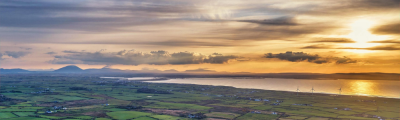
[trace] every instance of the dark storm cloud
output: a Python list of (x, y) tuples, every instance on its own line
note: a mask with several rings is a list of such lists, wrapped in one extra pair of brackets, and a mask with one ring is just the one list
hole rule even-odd
[(399, 35), (400, 33), (400, 22), (396, 23), (394, 23), (382, 25), (375, 27), (369, 30), (374, 34), (381, 34), (385, 35), (388, 34)]
[(280, 53), (276, 54), (270, 53), (265, 54), (264, 58), (277, 58), (277, 59), (289, 61), (294, 62), (298, 62), (305, 61), (318, 64), (329, 63), (333, 62), (337, 64), (342, 64), (355, 63), (358, 61), (345, 57), (342, 58), (338, 57), (322, 57), (318, 55), (315, 54), (315, 55), (302, 52), (294, 52), (288, 51), (285, 53)]
[(6, 52), (2, 54), (5, 55), (9, 56), (13, 58), (19, 58), (27, 55), (31, 52), (23, 51), (4, 51)]
[(312, 41), (311, 43), (354, 43), (356, 42), (352, 40), (347, 38), (321, 38), (321, 40)]
[(227, 56), (220, 54), (215, 53), (211, 55), (206, 56), (206, 55), (197, 54), (190, 52), (179, 52), (170, 54), (166, 51), (161, 50), (157, 51), (153, 51), (149, 53), (137, 52), (133, 50), (124, 50), (117, 52), (106, 52), (102, 51), (98, 52), (70, 52), (69, 54), (61, 56), (55, 56), (54, 60), (50, 61), (51, 63), (56, 64), (76, 63), (85, 64), (103, 64), (110, 65), (114, 64), (133, 65), (148, 64), (157, 65), (174, 64), (172, 65), (187, 64), (200, 64), (205, 63), (218, 64), (222, 64), (239, 57), (235, 56)]
[(272, 19), (258, 20), (238, 20), (238, 22), (246, 22), (258, 24), (263, 25), (298, 25), (298, 22), (297, 24), (293, 17), (281, 17), (279, 18)]

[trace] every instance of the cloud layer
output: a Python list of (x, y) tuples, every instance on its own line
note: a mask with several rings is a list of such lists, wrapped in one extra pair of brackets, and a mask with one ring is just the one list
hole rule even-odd
[(171, 53), (171, 54), (166, 51), (161, 50), (157, 51), (153, 51), (149, 53), (138, 52), (133, 50), (124, 50), (117, 52), (106, 52), (102, 51), (96, 52), (84, 52), (68, 51), (64, 51), (65, 55), (59, 56), (55, 56), (54, 60), (49, 61), (54, 64), (98, 64), (103, 65), (101, 64), (110, 65), (118, 64), (125, 65), (138, 65), (142, 64), (159, 65), (174, 64), (172, 65), (187, 64), (201, 64), (205, 63), (218, 64), (222, 64), (235, 59), (239, 57), (235, 56), (226, 56), (221, 54), (215, 53), (211, 55), (206, 55), (198, 54), (190, 52), (183, 52)]
[(355, 63), (358, 61), (345, 57), (341, 58), (337, 57), (322, 57), (318, 55), (315, 55), (302, 52), (294, 52), (288, 51), (285, 53), (276, 53), (278, 54), (270, 53), (266, 53), (264, 57), (267, 58), (277, 58), (277, 59), (289, 61), (294, 62), (298, 62), (305, 61), (318, 64), (328, 63), (333, 62), (337, 64), (342, 64)]
[(0, 59), (4, 56), (8, 56), (14, 58), (20, 58), (25, 56), (31, 53), (32, 52), (24, 51), (5, 51), (4, 53), (0, 53)]

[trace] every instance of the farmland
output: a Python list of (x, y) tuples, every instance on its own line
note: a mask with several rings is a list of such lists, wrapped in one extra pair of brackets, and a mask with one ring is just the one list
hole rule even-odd
[(87, 119), (106, 120), (115, 119), (124, 120), (128, 119), (137, 120), (182, 120), (199, 119), (222, 120), (234, 119), (239, 120), (267, 120), (271, 119), (294, 120), (300, 119), (315, 120), (344, 119), (374, 120), (381, 119), (391, 119), (396, 120), (400, 119), (400, 99), (372, 97), (318, 94), (313, 95), (306, 93), (302, 93), (298, 95), (292, 92), (274, 91), (253, 89), (244, 89), (222, 86), (193, 85), (189, 84), (149, 83), (141, 81), (135, 81), (112, 79), (104, 79), (99, 77), (77, 76), (40, 76), (18, 75), (1, 75), (0, 88), (0, 119), (9, 120), (22, 120), (26, 119), (45, 120), (54, 119), (58, 120)]

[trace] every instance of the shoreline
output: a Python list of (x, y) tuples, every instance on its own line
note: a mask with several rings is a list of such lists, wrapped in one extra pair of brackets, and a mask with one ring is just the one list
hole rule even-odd
[[(286, 92), (296, 94), (298, 93), (294, 91), (274, 90), (265, 89), (249, 88), (241, 88), (232, 86), (214, 85), (197, 84), (179, 83), (166, 83), (152, 82), (155, 81), (167, 81), (165, 80), (142, 80), (137, 82), (145, 82), (161, 84), (168, 84), (185, 85), (194, 85), (205, 86), (222, 87), (230, 87), (238, 89), (256, 90), (272, 91), (281, 92)], [(393, 97), (379, 96), (365, 95), (361, 95), (343, 94), (325, 93), (317, 92), (319, 93), (303, 92), (299, 92), (299, 96), (301, 94), (306, 94), (310, 96), (315, 95), (319, 95), (326, 96), (328, 95), (334, 97), (334, 96), (339, 97), (337, 96), (356, 97), (362, 97), (379, 98), (395, 99), (399, 99), (400, 101), (400, 96), (399, 98)]]
[[(141, 79), (133, 80), (129, 80), (129, 78), (125, 77), (101, 77), (99, 78), (111, 79), (126, 80), (131, 81), (142, 82), (159, 83), (174, 84), (178, 84), (197, 85), (202, 85), (220, 87), (231, 87), (241, 89), (247, 89), (262, 90), (273, 91), (286, 92), (297, 93), (297, 92), (294, 91), (280, 90), (263, 89), (257, 88), (248, 88), (238, 87), (226, 85), (209, 85), (205, 84), (187, 83), (175, 83), (157, 82), (158, 81), (167, 81), (173, 79), (193, 79), (191, 78), (176, 78), (156, 77), (147, 77), (153, 79), (147, 79), (139, 80)], [(385, 98), (400, 99), (400, 97), (379, 96), (375, 95), (367, 95), (347, 94), (340, 94), (325, 92), (317, 92), (313, 93), (309, 92), (299, 92), (299, 93), (306, 94), (316, 94), (341, 96), (361, 96), (368, 97)], [(232, 79), (244, 79), (242, 80), (251, 79), (275, 79), (273, 78), (257, 78), (259, 77), (253, 78), (255, 77), (247, 78), (225, 77), (219, 77), (216, 79), (221, 79), (225, 78)], [(347, 79), (318, 79), (315, 81), (326, 80), (349, 80)], [(299, 79), (289, 78), (278, 78), (281, 79), (293, 80), (297, 80)], [(315, 80), (313, 79), (300, 79), (303, 80)], [(201, 79), (212, 79), (210, 78), (198, 78)], [(136, 78), (134, 77), (129, 77), (132, 78)], [(391, 80), (386, 80), (389, 81), (393, 81)], [(143, 77), (138, 77), (141, 78)]]

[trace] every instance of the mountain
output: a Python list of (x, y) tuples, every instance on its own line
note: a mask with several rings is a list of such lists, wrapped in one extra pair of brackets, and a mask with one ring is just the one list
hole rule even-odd
[(53, 72), (82, 72), (85, 71), (80, 68), (74, 65), (68, 65), (70, 66), (66, 66), (56, 70)]
[(86, 72), (91, 73), (127, 73), (132, 72), (134, 71), (129, 71), (117, 69), (103, 68), (99, 69), (85, 69)]
[(28, 72), (32, 72), (27, 70), (21, 69), (6, 69), (0, 68), (0, 73), (19, 73)]
[(75, 65), (70, 65), (53, 71), (30, 71), (22, 69), (6, 69), (0, 68), (0, 75), (7, 74), (17, 74), (22, 73), (25, 75), (33, 75), (31, 74), (40, 75), (51, 75), (53, 74), (58, 75), (63, 74), (67, 74), (76, 75), (74, 74), (87, 75), (109, 76), (124, 77), (159, 77), (182, 78), (189, 78), (193, 77), (204, 78), (229, 77), (243, 77), (266, 78), (280, 78), (299, 79), (332, 80), (343, 79), (350, 80), (354, 79), (361, 80), (399, 80), (400, 73), (335, 73), (331, 74), (315, 73), (248, 73), (244, 72), (238, 73), (220, 72), (201, 68), (193, 70), (187, 70), (182, 72), (174, 70), (165, 70), (165, 71), (149, 69), (135, 70), (124, 70), (107, 68), (95, 69), (87, 69), (83, 70)]

